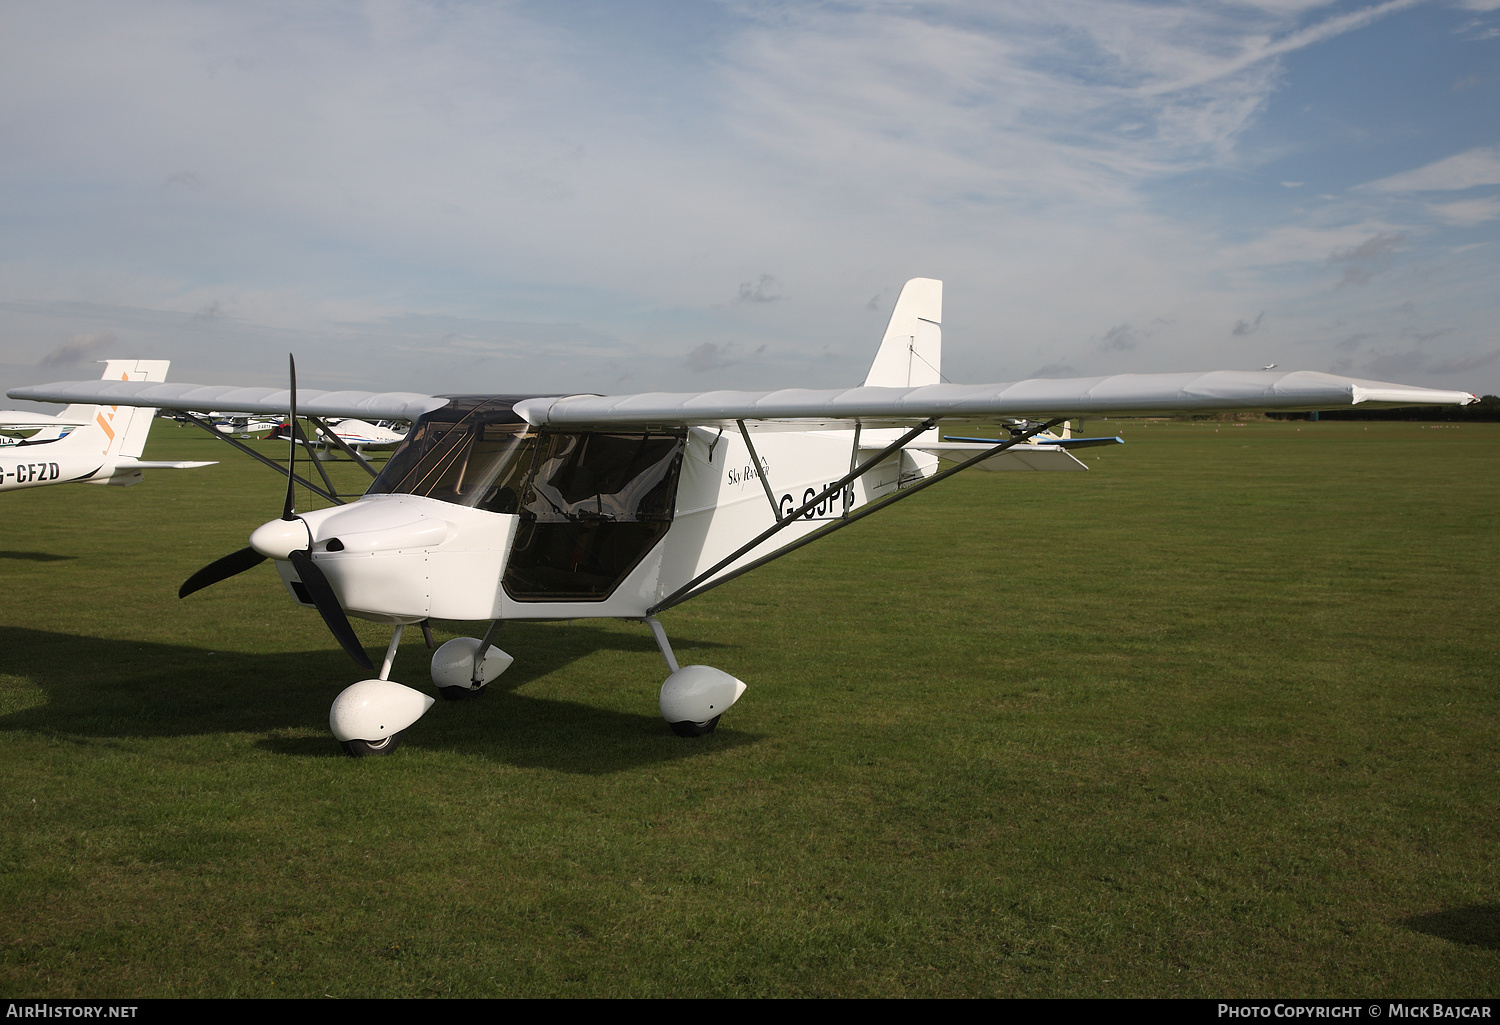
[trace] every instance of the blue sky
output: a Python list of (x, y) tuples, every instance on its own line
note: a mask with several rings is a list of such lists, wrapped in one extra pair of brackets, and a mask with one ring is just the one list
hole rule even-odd
[(94, 375), (92, 361), (108, 356), (171, 357), (174, 379), (212, 383), (277, 383), (285, 352), (295, 351), (307, 385), (447, 391), (627, 391), (855, 384), (863, 377), (901, 282), (918, 275), (945, 279), (945, 376), (971, 382), (1118, 372), (1278, 366), (1500, 393), (1500, 0), (1364, 3), (1133, 3), (1111, 0), (1034, 3), (132, 3), (0, 4), (0, 373), (6, 386)]

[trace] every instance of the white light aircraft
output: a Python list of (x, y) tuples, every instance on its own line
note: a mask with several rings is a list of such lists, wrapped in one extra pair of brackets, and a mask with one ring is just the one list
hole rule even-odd
[[(69, 405), (56, 417), (22, 411), (0, 411), (0, 429), (31, 435), (0, 450), (0, 491), (76, 482), (127, 486), (142, 482), (145, 468), (190, 468), (213, 464), (202, 462), (157, 462), (140, 460), (156, 409), (132, 404), (98, 404), (87, 402)], [(101, 382), (134, 384), (164, 382), (169, 360), (108, 360)]]
[(241, 438), (270, 437), (285, 424), (284, 416), (269, 417), (236, 415), (232, 413), (216, 412), (209, 415), (215, 430), (227, 435), (236, 435)]
[(38, 442), (56, 440), (70, 433), (83, 424), (60, 417), (23, 411), (0, 411), (0, 447), (18, 445), (30, 440)]
[[(970, 467), (1001, 471), (1085, 471), (1068, 445), (1116, 443), (1115, 438), (1077, 439), (1049, 432), (1069, 418), (1213, 411), (1294, 410), (1471, 403), (1474, 395), (1343, 378), (1320, 373), (1224, 372), (1133, 375), (981, 385), (942, 384), (940, 373), (941, 282), (916, 278), (905, 285), (864, 385), (852, 389), (550, 396), (297, 391), (294, 367), (289, 390), (125, 383), (69, 382), (12, 390), (14, 399), (150, 405), (193, 413), (227, 409), (301, 417), (324, 429), (323, 416), (412, 420), (413, 426), (398, 448), (358, 501), (299, 514), (293, 507), (294, 484), (317, 487), (295, 474), (295, 436), (283, 514), (253, 531), (247, 547), (206, 566), (182, 585), (182, 596), (271, 559), (294, 600), (317, 608), (337, 639), (363, 668), (375, 672), (347, 617), (392, 625), (394, 634), (379, 673), (340, 692), (329, 714), (332, 733), (352, 755), (388, 753), (435, 699), (389, 678), (403, 627), (436, 619), (488, 623), (481, 638), (454, 638), (431, 656), (431, 680), (445, 698), (477, 694), (513, 662), (493, 641), (503, 621), (611, 617), (643, 621), (651, 630), (670, 672), (660, 691), (659, 711), (680, 736), (706, 735), (746, 689), (744, 683), (711, 666), (679, 666), (657, 614)], [(938, 422), (1004, 424), (1008, 438), (948, 441), (937, 434)], [(938, 470), (940, 456), (958, 464)]]
[(332, 433), (349, 446), (360, 452), (367, 447), (383, 448), (398, 445), (405, 440), (405, 431), (393, 429), (389, 424), (379, 423), (371, 423), (355, 418), (349, 418), (330, 425)]

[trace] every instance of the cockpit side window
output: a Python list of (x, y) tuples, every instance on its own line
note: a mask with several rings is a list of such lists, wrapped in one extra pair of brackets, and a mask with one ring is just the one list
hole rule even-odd
[(536, 471), (528, 491), (525, 512), (540, 522), (574, 522), (596, 520), (619, 522), (670, 521), (676, 481), (675, 467), (681, 455), (682, 439), (671, 434), (545, 434), (540, 441)]
[(608, 597), (668, 531), (672, 520), (685, 439), (682, 433), (551, 433), (539, 437), (534, 467), (520, 506), (521, 519), (504, 578), (505, 591), (517, 601), (601, 601)]

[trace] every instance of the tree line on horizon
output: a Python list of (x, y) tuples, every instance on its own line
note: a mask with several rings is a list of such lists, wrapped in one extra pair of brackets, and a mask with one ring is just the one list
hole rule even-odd
[[(1391, 421), (1460, 422), (1500, 422), (1500, 396), (1484, 395), (1475, 403), (1467, 405), (1420, 406), (1376, 409), (1352, 408), (1318, 412), (1318, 420)], [(1310, 413), (1270, 413), (1266, 415), (1273, 419), (1296, 420), (1311, 420), (1315, 415)]]

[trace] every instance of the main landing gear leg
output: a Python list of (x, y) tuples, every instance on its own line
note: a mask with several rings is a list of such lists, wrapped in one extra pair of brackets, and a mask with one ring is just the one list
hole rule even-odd
[(680, 666), (661, 625), (653, 615), (642, 619), (651, 630), (670, 672), (661, 689), (659, 703), (661, 714), (675, 734), (684, 737), (697, 737), (713, 732), (723, 713), (738, 700), (747, 687), (744, 683), (720, 670), (702, 665)]

